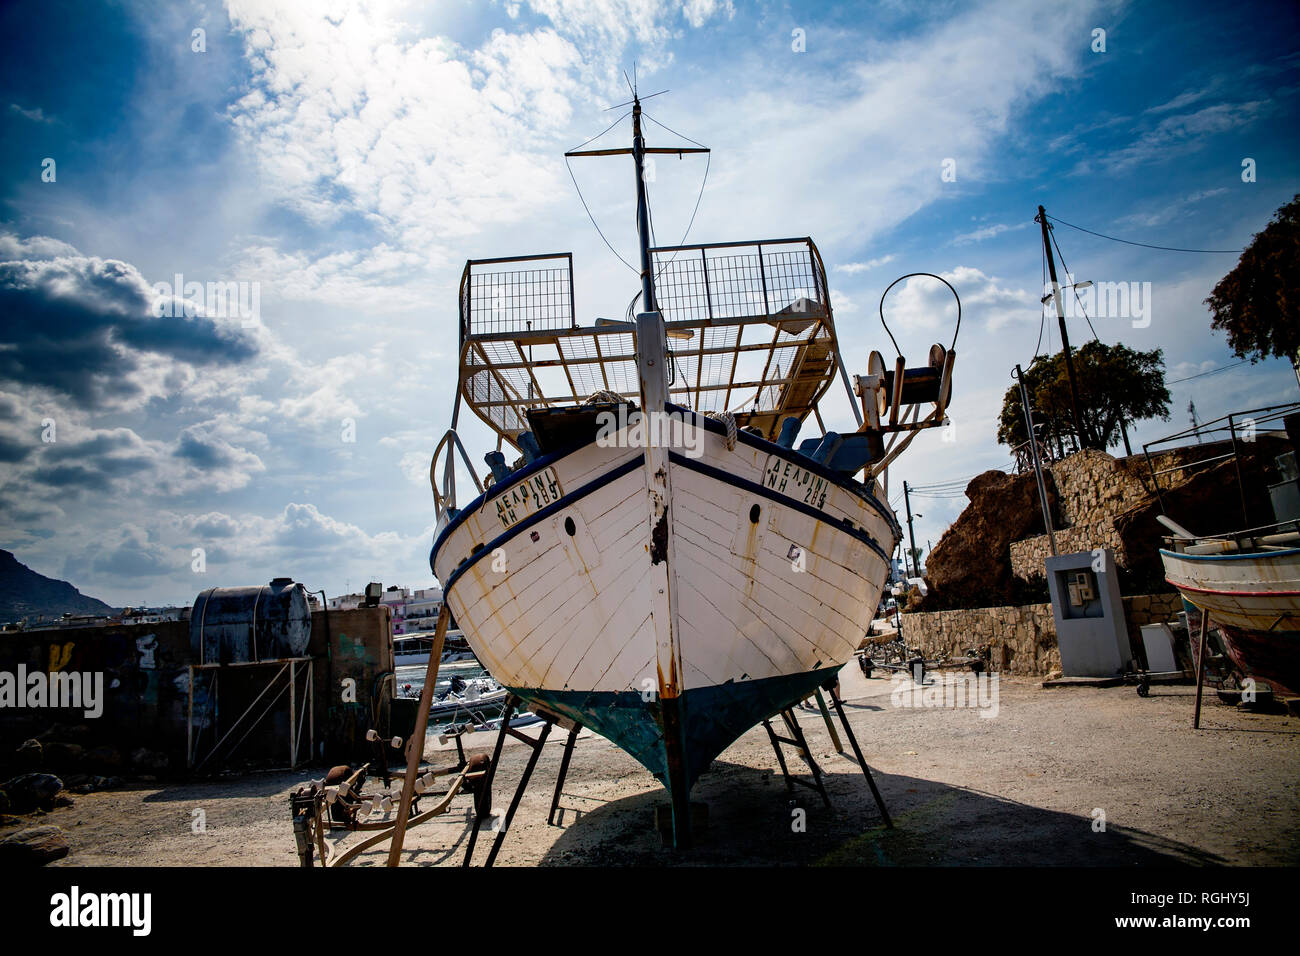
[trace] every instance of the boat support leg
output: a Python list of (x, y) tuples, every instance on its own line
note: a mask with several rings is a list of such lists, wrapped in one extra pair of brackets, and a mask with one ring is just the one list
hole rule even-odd
[[(559, 719), (555, 715), (539, 708), (533, 711), (545, 721), (536, 739), (511, 727), (509, 721), (521, 700), (512, 694), (507, 697), (501, 720), (501, 726), (490, 767), (487, 773), (486, 782), (489, 789), (497, 767), (505, 738), (507, 734), (530, 747), (532, 752), (505, 815), (496, 831), (496, 836), (484, 866), (491, 867), (494, 863), (551, 730)], [(470, 864), (482, 816), (476, 813), (463, 865)], [(489, 807), (487, 812), (496, 818)]]
[(836, 687), (833, 682), (827, 685), (827, 689), (846, 736), (851, 744), (855, 756), (868, 784), (881, 815), (884, 827), (892, 830), (893, 824), (870, 768), (865, 760), (854, 733), (848, 721)]
[[(763, 721), (763, 725), (767, 731), (776, 753), (789, 794), (793, 797), (794, 785), (803, 786), (820, 794), (826, 808), (830, 809), (831, 803), (823, 782), (820, 770), (812, 755), (798, 722), (791, 709), (781, 710), (780, 715), (790, 736), (786, 737), (776, 733), (771, 726), (770, 718)], [(813, 782), (806, 781), (790, 774), (781, 749), (782, 743), (795, 747), (813, 774)]]
[(559, 808), (559, 802), (577, 737), (583, 728), (581, 722), (575, 722), (570, 730), (565, 744), (551, 805), (547, 820), (548, 825), (554, 825), (554, 818)]
[(1194, 729), (1199, 729), (1206, 656), (1207, 652), (1208, 610), (1202, 609), (1200, 627), (1199, 650), (1197, 662), (1197, 676), (1194, 721)]

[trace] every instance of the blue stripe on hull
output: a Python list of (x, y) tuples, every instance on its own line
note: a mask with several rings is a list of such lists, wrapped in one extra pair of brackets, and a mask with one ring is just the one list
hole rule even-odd
[[(744, 733), (764, 719), (802, 700), (832, 678), (842, 664), (790, 675), (689, 689), (679, 698), (686, 759), (686, 788), (690, 788), (715, 758)], [(596, 692), (511, 687), (512, 692), (530, 703), (580, 722), (633, 756), (671, 791), (665, 752), (662, 709), (657, 698), (646, 702), (638, 691)]]

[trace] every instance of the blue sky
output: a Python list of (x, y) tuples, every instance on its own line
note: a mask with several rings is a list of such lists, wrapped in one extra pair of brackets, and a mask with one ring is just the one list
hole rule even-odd
[[(624, 95), (621, 71), (636, 64), (642, 90), (672, 90), (646, 104), (652, 116), (715, 149), (692, 241), (812, 235), (826, 260), (848, 369), (863, 372), (870, 349), (888, 345), (875, 312), (881, 290), (898, 275), (923, 269), (949, 277), (964, 298), (951, 442), (926, 434), (893, 472), (893, 484), (945, 481), (1007, 464), (994, 424), (1014, 364), (1032, 359), (1040, 326), (1040, 245), (1034, 207), (1103, 233), (1160, 245), (1239, 250), (1299, 188), (1295, 5), (1073, 3), (794, 4), (707, 0), (551, 0), (454, 3), (23, 4), (0, 11), (0, 545), (33, 567), (113, 603), (189, 603), (200, 589), (291, 575), (331, 594), (370, 580), (425, 586), (432, 519), (427, 460), (448, 419), (455, 385), (455, 289), (465, 258), (573, 250), (580, 316), (620, 314), (637, 279), (602, 246), (575, 195), (560, 153), (604, 129)], [(1079, 279), (1152, 283), (1151, 324), (1100, 316), (1093, 323), (1102, 340), (1165, 350), (1170, 379), (1234, 362), (1201, 302), (1236, 257), (1166, 253), (1101, 240), (1060, 226), (1056, 238)], [(1173, 386), (1173, 421), (1139, 424), (1137, 442), (1181, 428), (1193, 396), (1201, 418), (1297, 398), (1292, 369), (1272, 360)], [(181, 274), (188, 281), (258, 283), (259, 322), (212, 314), (152, 316), (153, 286)], [(951, 335), (952, 307), (936, 287), (915, 281), (890, 296), (899, 344), (914, 358)], [(619, 159), (576, 166), (587, 200), (615, 246), (632, 258), (631, 173)], [(702, 160), (660, 162), (652, 189), (660, 242), (678, 241), (700, 188)], [(918, 541), (937, 541), (961, 500), (919, 504)], [(831, 395), (830, 424), (850, 422), (847, 400)], [(481, 454), (488, 436), (472, 429), (466, 440)], [(1087, 340), (1087, 324), (1071, 319), (1072, 340)], [(1244, 158), (1254, 159), (1256, 181), (1242, 182)], [(194, 548), (206, 552), (206, 571), (193, 571)]]

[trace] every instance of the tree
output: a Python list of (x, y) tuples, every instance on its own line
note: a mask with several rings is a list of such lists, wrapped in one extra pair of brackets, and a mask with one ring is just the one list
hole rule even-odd
[(1289, 359), (1295, 366), (1300, 348), (1300, 193), (1291, 202), (1279, 208), (1265, 229), (1256, 235), (1243, 252), (1236, 267), (1219, 282), (1206, 300), (1213, 317), (1211, 328), (1226, 330), (1229, 345), (1239, 358), (1249, 358), (1252, 364), (1270, 356)]
[[(1103, 449), (1116, 445), (1122, 438), (1121, 425), (1155, 417), (1168, 421), (1170, 394), (1164, 383), (1163, 350), (1137, 351), (1120, 344), (1109, 346), (1094, 339), (1073, 352), (1079, 394), (1080, 412), (1084, 427), (1098, 438)], [(1040, 441), (1073, 433), (1069, 384), (1062, 351), (1049, 356), (1039, 356), (1024, 373)], [(1018, 384), (1008, 389), (1004, 398), (997, 437), (1000, 443), (1014, 447), (1028, 440)]]

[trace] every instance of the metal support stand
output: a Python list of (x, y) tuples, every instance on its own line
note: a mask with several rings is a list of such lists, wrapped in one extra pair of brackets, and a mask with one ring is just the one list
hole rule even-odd
[(876, 784), (869, 766), (865, 760), (845, 713), (833, 680), (827, 686), (832, 702), (861, 769), (865, 777), (881, 815), (884, 827), (892, 830), (893, 825), (885, 804)]
[[(552, 728), (559, 718), (555, 715), (540, 709), (533, 711), (545, 721), (539, 736), (535, 739), (510, 727), (510, 721), (521, 702), (519, 698), (508, 693), (502, 713), (500, 729), (491, 762), (481, 785), (489, 792), (499, 763), (505, 739), (509, 735), (529, 746), (532, 752), (504, 818), (501, 823), (484, 866), (489, 867), (493, 865), (530, 778), (540, 757), (544, 745)], [(491, 806), (480, 808), (476, 799), (475, 815), (466, 849), (463, 866), (470, 866), (483, 816), (492, 816)]]
[(413, 802), (415, 781), (425, 747), (428, 717), (450, 620), (450, 610), (444, 601), (437, 620), (434, 639), (426, 669), (425, 682), (421, 691), (415, 724), (411, 737), (407, 742), (407, 768), (404, 776), (396, 823), (393, 831), (387, 863), (388, 867), (398, 867)]
[[(820, 770), (812, 756), (797, 720), (790, 709), (786, 708), (779, 713), (790, 736), (786, 737), (778, 735), (772, 728), (770, 718), (763, 721), (763, 725), (774, 748), (787, 788), (788, 793), (793, 800), (795, 785), (803, 786), (820, 794), (825, 805), (829, 809), (831, 804), (823, 783)], [(791, 776), (781, 748), (782, 743), (794, 746), (813, 774), (813, 782)]]
[(577, 737), (583, 728), (581, 722), (575, 722), (570, 730), (564, 749), (551, 805), (547, 820), (548, 825), (554, 826), (554, 818), (559, 806), (559, 802)]
[(814, 690), (814, 695), (833, 744), (837, 752), (842, 752), (843, 748), (839, 737), (833, 723), (820, 688)]
[(1194, 729), (1199, 729), (1207, 648), (1208, 618), (1208, 610), (1202, 609), (1200, 625), (1199, 650), (1197, 662), (1197, 672), (1194, 723)]

